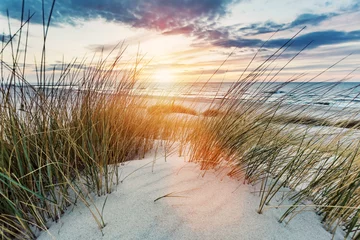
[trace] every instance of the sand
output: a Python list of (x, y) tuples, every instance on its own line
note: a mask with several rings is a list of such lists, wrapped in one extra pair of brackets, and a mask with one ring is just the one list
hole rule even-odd
[[(48, 232), (43, 232), (38, 239), (155, 239), (287, 239), (320, 239), (329, 240), (333, 236), (326, 231), (320, 222), (320, 218), (312, 211), (304, 212), (298, 215), (288, 224), (278, 222), (279, 217), (286, 209), (268, 209), (262, 214), (257, 213), (259, 198), (256, 192), (257, 186), (245, 185), (240, 181), (227, 177), (224, 171), (207, 171), (204, 177), (198, 165), (186, 162), (185, 157), (178, 157), (174, 154), (165, 161), (163, 156), (158, 152), (156, 161), (154, 165), (154, 153), (150, 153), (145, 159), (128, 162), (121, 167), (120, 179), (126, 178), (107, 199), (103, 214), (106, 226), (100, 231), (90, 212), (83, 204), (79, 204), (64, 214), (59, 221), (51, 226)], [(106, 197), (94, 197), (94, 203), (101, 210)], [(342, 233), (338, 232), (335, 239), (341, 239)], [(153, 202), (158, 198), (168, 194), (170, 195)], [(273, 205), (277, 204), (275, 199)]]

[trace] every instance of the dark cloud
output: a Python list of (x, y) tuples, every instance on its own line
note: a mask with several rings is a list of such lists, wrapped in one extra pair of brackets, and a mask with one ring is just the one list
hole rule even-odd
[[(276, 23), (271, 21), (267, 21), (263, 23), (255, 23), (244, 27), (236, 28), (233, 26), (223, 27), (219, 27), (213, 24), (211, 25), (204, 23), (193, 24), (163, 32), (164, 35), (175, 34), (181, 34), (195, 37), (199, 40), (204, 40), (215, 45), (224, 47), (235, 46), (254, 47), (258, 47), (262, 45), (263, 41), (259, 39), (250, 39), (239, 37), (231, 40), (230, 33), (234, 33), (235, 35), (250, 36), (261, 34), (274, 32), (278, 30), (284, 30), (311, 25), (315, 26), (326, 20), (338, 15), (338, 13), (316, 14), (305, 13), (300, 15), (290, 23)], [(279, 47), (287, 40), (274, 40), (269, 42), (270, 46), (268, 47)], [(301, 38), (300, 41), (297, 41), (292, 48), (300, 48), (303, 41)]]
[[(319, 14), (305, 13), (300, 15), (290, 23), (277, 23), (270, 21), (262, 23), (257, 23), (246, 26), (240, 28), (235, 26), (220, 27), (216, 24), (218, 19), (226, 15), (231, 4), (243, 1), (243, 0), (132, 0), (57, 0), (52, 19), (54, 24), (64, 23), (71, 24), (75, 24), (77, 19), (87, 20), (100, 17), (108, 21), (123, 23), (135, 27), (157, 30), (166, 35), (180, 34), (194, 37), (203, 43), (226, 47), (238, 47), (257, 48), (263, 44), (263, 40), (257, 39), (254, 35), (295, 28), (307, 25), (317, 25), (327, 20), (344, 12)], [(313, 48), (323, 45), (335, 44), (359, 40), (359, 32), (324, 31), (322, 32), (314, 32), (299, 36), (292, 44), (291, 48), (296, 50), (300, 49), (310, 41), (314, 41), (310, 47)], [(0, 14), (5, 15), (8, 9), (12, 18), (20, 18), (21, 12), (21, 0), (1, 0), (0, 7)], [(30, 21), (41, 24), (42, 23), (41, 10), (41, 0), (26, 0), (25, 9), (36, 13)], [(271, 48), (277, 48), (287, 41), (286, 39), (273, 39), (268, 42), (266, 47)], [(95, 51), (110, 49), (113, 45), (94, 45), (88, 47)], [(46, 12), (51, 8), (52, 0), (44, 0)], [(360, 8), (360, 0), (355, 0), (352, 5), (352, 9)]]
[(239, 32), (245, 35), (253, 35), (267, 33), (274, 32), (280, 29), (283, 29), (288, 25), (284, 24), (278, 24), (274, 22), (270, 21), (268, 21), (264, 23), (254, 23), (244, 27), (237, 29), (238, 31)]
[(289, 23), (277, 23), (270, 21), (268, 21), (264, 23), (257, 23), (251, 24), (247, 26), (239, 28), (238, 31), (239, 33), (247, 36), (261, 34), (274, 32), (278, 30), (285, 30), (298, 27), (309, 26), (315, 26), (320, 24), (320, 23), (338, 15), (340, 14), (338, 13), (315, 14), (309, 13), (305, 13), (300, 15), (296, 18), (296, 19)]
[[(74, 24), (77, 19), (90, 19), (100, 17), (108, 21), (112, 21), (124, 23), (137, 27), (141, 27), (163, 31), (184, 27), (199, 19), (212, 22), (225, 15), (230, 4), (240, 1), (241, 0), (198, 0), (196, 1), (184, 0), (103, 0), (64, 0), (57, 1), (52, 19), (53, 23), (67, 23)], [(13, 18), (20, 18), (21, 12), (21, 0), (2, 0), (0, 7), (0, 14), (6, 15), (7, 8)], [(41, 1), (37, 0), (27, 0), (24, 8), (36, 13), (31, 22), (42, 24), (42, 19), (41, 13), (42, 11)], [(45, 8), (48, 12), (51, 7), (52, 0), (44, 0), (45, 4)]]
[(321, 23), (322, 22), (327, 20), (340, 14), (336, 13), (319, 14), (305, 13), (300, 15), (294, 20), (294, 21), (289, 24), (288, 28), (292, 28), (300, 26), (311, 25), (315, 26)]
[(215, 41), (213, 44), (217, 46), (228, 48), (231, 47), (246, 48), (250, 47), (252, 48), (256, 48), (260, 47), (263, 43), (263, 41), (259, 39), (250, 39), (239, 38), (235, 39), (231, 39)]
[[(289, 48), (292, 50), (299, 50), (311, 42), (313, 43), (307, 48), (316, 48), (320, 46), (327, 45), (338, 44), (342, 43), (360, 41), (360, 30), (356, 31), (347, 32), (341, 31), (323, 31), (313, 32), (299, 36), (294, 40)], [(215, 41), (213, 44), (217, 46), (226, 47), (234, 47), (245, 48), (243, 47), (257, 48), (261, 46), (265, 41), (258, 39), (251, 39), (237, 38), (235, 39), (223, 40)], [(287, 39), (274, 39), (268, 41), (264, 47), (271, 48), (279, 48), (289, 40)]]
[(0, 42), (2, 42), (7, 43), (9, 41), (11, 37), (8, 35), (0, 34)]
[[(312, 41), (313, 41), (309, 48), (314, 48), (325, 45), (341, 44), (342, 43), (360, 41), (360, 30), (347, 32), (341, 31), (330, 30), (328, 31), (324, 31), (312, 32), (307, 34), (301, 35), (295, 39), (294, 43), (292, 44), (291, 48), (298, 50), (302, 48), (307, 44)], [(276, 47), (284, 43), (283, 40), (273, 40), (269, 42), (270, 47), (273, 43), (274, 47)]]

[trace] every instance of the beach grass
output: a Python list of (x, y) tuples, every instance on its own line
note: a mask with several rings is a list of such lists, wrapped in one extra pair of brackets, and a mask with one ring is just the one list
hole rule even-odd
[[(338, 228), (346, 231), (345, 238), (349, 237), (355, 239), (359, 237), (359, 193), (358, 185), (360, 173), (359, 162), (358, 120), (351, 115), (345, 117), (340, 115), (324, 116), (313, 116), (318, 111), (308, 105), (290, 105), (285, 102), (287, 96), (283, 96), (271, 104), (266, 101), (266, 97), (255, 92), (248, 101), (241, 94), (250, 86), (259, 86), (264, 91), (273, 92), (272, 85), (261, 81), (262, 76), (270, 74), (271, 64), (267, 65), (265, 61), (251, 73), (242, 79), (229, 90), (229, 100), (223, 99), (221, 107), (223, 114), (210, 118), (206, 118), (199, 124), (190, 141), (191, 147), (191, 160), (202, 165), (202, 169), (216, 169), (222, 166), (232, 167), (229, 175), (242, 180), (246, 183), (256, 184), (260, 186), (259, 193), (260, 198), (258, 210), (260, 214), (271, 208), (288, 208), (279, 220), (288, 222), (303, 211), (314, 210), (321, 216), (324, 226), (334, 235)], [(283, 205), (281, 200), (278, 205), (270, 206), (271, 201), (281, 193), (288, 189), (287, 194), (283, 194), (283, 199), (289, 199), (294, 202), (290, 205)], [(325, 93), (337, 83), (317, 90)], [(308, 90), (303, 90), (296, 89), (297, 94), (309, 94)], [(345, 112), (350, 109), (340, 109)]]
[[(40, 230), (45, 231), (51, 221), (57, 221), (66, 210), (81, 201), (87, 206), (100, 230), (105, 224), (101, 211), (92, 204), (92, 197), (111, 193), (118, 182), (118, 164), (136, 158), (141, 158), (148, 150), (153, 148), (153, 140), (161, 138), (158, 118), (146, 115), (142, 110), (146, 104), (146, 100), (132, 95), (131, 91), (137, 81), (139, 71), (137, 67), (138, 62), (125, 73), (114, 69), (119, 62), (123, 50), (120, 45), (109, 55), (88, 63), (80, 62), (62, 63), (58, 71), (48, 70), (46, 60), (46, 38), (51, 18), (51, 13), (44, 26), (44, 47), (42, 51), (42, 58), (36, 70), (38, 84), (30, 84), (26, 79), (25, 69), (19, 67), (27, 63), (20, 60), (26, 55), (27, 45), (22, 50), (20, 43), (17, 50), (7, 47), (26, 40), (28, 34), (26, 27), (30, 21), (24, 21), (14, 38), (3, 44), (1, 55), (10, 53), (14, 60), (12, 64), (1, 61), (2, 74), (1, 78), (0, 107), (0, 213), (0, 232), (3, 239), (16, 239), (36, 238)], [(115, 60), (108, 61), (110, 57)], [(115, 50), (119, 52), (117, 56)]]
[(187, 114), (196, 116), (198, 115), (196, 111), (194, 109), (177, 104), (171, 103), (169, 104), (158, 104), (151, 106), (148, 108), (148, 112), (151, 114), (161, 114), (178, 113)]
[[(1, 96), (3, 100), (1, 107), (0, 143), (1, 147), (0, 161), (1, 177), (0, 185), (2, 197), (1, 212), (4, 235), (20, 238), (25, 237), (36, 237), (33, 233), (35, 227), (45, 230), (49, 220), (56, 221), (63, 212), (70, 206), (80, 200), (90, 206), (89, 197), (93, 192), (98, 196), (111, 193), (114, 187), (114, 183), (118, 183), (118, 164), (143, 155), (153, 146), (153, 140), (158, 137), (158, 119), (145, 116), (138, 108), (141, 100), (132, 97), (126, 92), (128, 88), (120, 87), (110, 95), (101, 93), (96, 89), (101, 89), (101, 83), (94, 80), (95, 88), (91, 85), (87, 86), (77, 85), (71, 88), (64, 88), (57, 86), (36, 89), (25, 83), (21, 89), (32, 92), (24, 95), (17, 89), (16, 97), (6, 97), (15, 87), (9, 84), (4, 86)], [(86, 74), (86, 78), (109, 76), (110, 72)], [(104, 226), (99, 211), (95, 210), (93, 216), (98, 221), (100, 228)], [(78, 84), (74, 78), (73, 85)]]
[(208, 109), (203, 112), (202, 113), (203, 116), (208, 117), (216, 117), (224, 114), (223, 112), (217, 109)]
[[(1, 60), (1, 67), (8, 75), (1, 75), (0, 142), (0, 227), (1, 236), (5, 239), (20, 238), (36, 238), (40, 229), (44, 232), (52, 221), (56, 222), (65, 211), (80, 202), (86, 205), (97, 223), (100, 230), (106, 226), (101, 211), (92, 204), (93, 197), (110, 194), (119, 182), (118, 165), (135, 158), (143, 158), (148, 151), (157, 147), (154, 143), (159, 142), (164, 146), (165, 156), (170, 153), (174, 143), (180, 143), (179, 155), (188, 154), (184, 151), (188, 145), (190, 160), (199, 164), (203, 170), (226, 168), (230, 167), (229, 176), (260, 186), (258, 214), (268, 209), (286, 207), (286, 211), (279, 221), (289, 221), (302, 211), (312, 209), (318, 213), (327, 229), (334, 233), (339, 227), (346, 232), (346, 237), (359, 238), (360, 167), (359, 140), (355, 138), (360, 121), (351, 117), (347, 119), (322, 119), (302, 114), (311, 110), (307, 105), (293, 110), (284, 104), (287, 95), (270, 104), (266, 103), (269, 97), (258, 93), (266, 91), (270, 93), (291, 82), (300, 79), (301, 75), (295, 77), (273, 89), (272, 84), (279, 72), (272, 72), (274, 62), (281, 56), (292, 39), (247, 75), (239, 78), (220, 102), (218, 108), (211, 108), (200, 114), (193, 109), (173, 102), (151, 105), (147, 99), (133, 94), (139, 76), (138, 59), (128, 72), (120, 72), (114, 69), (120, 60), (123, 49), (119, 46), (119, 53), (109, 62), (110, 56), (100, 57), (98, 61), (80, 65), (75, 61), (69, 64), (63, 63), (59, 74), (47, 70), (46, 53), (46, 39), (51, 19), (51, 13), (44, 26), (44, 46), (41, 59), (36, 72), (38, 77), (36, 85), (28, 83), (25, 72), (20, 66), (26, 66), (26, 61), (21, 62), (27, 49), (12, 50), (9, 46), (27, 36), (29, 21), (23, 21), (15, 38), (2, 46), (1, 56), (7, 49), (15, 60), (11, 65)], [(290, 189), (285, 196), (293, 201), (292, 205), (270, 205), (272, 199), (284, 189)], [(243, 93), (253, 86), (257, 86), (251, 98), (244, 97)], [(285, 109), (299, 114), (284, 116), (278, 113)], [(176, 113), (199, 117), (195, 119), (171, 114)], [(336, 131), (346, 127), (347, 131)], [(287, 64), (299, 55), (300, 51)]]

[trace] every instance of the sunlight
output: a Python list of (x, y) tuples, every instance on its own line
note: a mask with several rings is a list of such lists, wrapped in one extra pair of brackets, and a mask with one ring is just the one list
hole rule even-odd
[(174, 72), (169, 69), (158, 69), (154, 74), (154, 81), (157, 82), (162, 83), (166, 83), (173, 82), (174, 80)]

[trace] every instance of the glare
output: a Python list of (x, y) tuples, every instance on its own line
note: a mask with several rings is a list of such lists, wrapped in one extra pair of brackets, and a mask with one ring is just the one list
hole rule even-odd
[(154, 75), (154, 81), (157, 82), (162, 83), (160, 82), (166, 83), (175, 81), (174, 80), (174, 73), (169, 69), (159, 69), (161, 70), (157, 70)]

